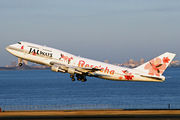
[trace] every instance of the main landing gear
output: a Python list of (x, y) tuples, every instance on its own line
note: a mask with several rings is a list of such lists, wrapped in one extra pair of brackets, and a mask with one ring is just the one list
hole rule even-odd
[(88, 81), (87, 80), (85, 75), (82, 75), (76, 74), (77, 80), (84, 82)]
[(70, 75), (70, 78), (73, 80), (71, 81), (75, 81), (74, 75)]
[[(76, 77), (78, 81), (86, 82), (87, 80), (85, 75), (76, 74)], [(71, 81), (75, 81), (75, 79), (74, 75), (70, 75), (70, 78), (73, 80)]]

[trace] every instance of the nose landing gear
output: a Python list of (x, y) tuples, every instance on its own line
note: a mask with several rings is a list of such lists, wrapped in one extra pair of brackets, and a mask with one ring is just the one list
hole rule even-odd
[(23, 65), (23, 63), (19, 63), (18, 66), (22, 67)]
[(18, 66), (21, 67), (23, 66), (23, 59), (22, 58), (18, 58)]

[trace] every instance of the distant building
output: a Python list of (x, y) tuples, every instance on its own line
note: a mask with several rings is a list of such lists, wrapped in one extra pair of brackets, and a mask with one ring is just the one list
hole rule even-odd
[[(141, 58), (140, 61), (135, 61), (132, 59), (129, 60), (129, 61), (122, 64), (117, 63), (117, 64), (114, 65), (129, 67), (132, 68), (136, 67), (145, 63), (145, 62), (144, 58)], [(25, 64), (23, 68), (22, 66), (22, 69), (49, 69), (49, 67), (45, 65), (40, 65), (36, 64), (28, 65), (28, 61), (24, 60), (22, 61), (19, 59), (18, 58), (18, 63), (21, 62), (23, 62)], [(21, 69), (17, 66), (17, 62), (16, 61), (12, 61), (10, 65), (6, 65), (5, 68), (16, 68)], [(172, 61), (170, 64), (170, 67), (180, 67), (180, 61), (178, 60), (174, 60), (176, 61)], [(109, 60), (104, 60), (105, 63), (109, 63)]]
[(178, 60), (173, 61), (171, 62), (170, 66), (175, 67), (180, 67), (180, 61)]
[(104, 60), (105, 63), (109, 63), (109, 60)]
[(144, 64), (145, 61), (143, 57), (142, 59), (141, 57), (140, 62), (141, 65)]
[(127, 62), (123, 63), (122, 66), (130, 67), (133, 68), (138, 66), (145, 63), (143, 62), (145, 61), (144, 58), (141, 58), (140, 61), (136, 61), (132, 59), (131, 59)]
[(14, 67), (17, 65), (16, 61), (12, 61), (14, 62), (11, 62), (11, 66)]
[(129, 61), (129, 64), (133, 64), (134, 62), (133, 58), (132, 60), (131, 58)]

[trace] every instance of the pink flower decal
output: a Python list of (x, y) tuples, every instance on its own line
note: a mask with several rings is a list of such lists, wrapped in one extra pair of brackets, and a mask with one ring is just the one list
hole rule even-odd
[(163, 63), (169, 63), (170, 59), (168, 57), (164, 57), (163, 59)]
[(126, 80), (132, 80), (134, 76), (134, 75), (131, 74), (133, 73), (130, 73), (126, 70), (121, 71), (125, 74), (124, 76)]
[(68, 65), (71, 61), (72, 59), (73, 61), (73, 57), (69, 57), (62, 54), (61, 55), (60, 59), (59, 57), (60, 61), (62, 58), (63, 60), (68, 62)]
[(134, 76), (134, 74), (133, 76), (130, 72), (128, 75), (124, 75), (125, 79), (128, 80), (132, 80)]
[[(156, 58), (150, 61), (150, 62), (145, 65), (144, 69), (149, 70), (149, 73), (147, 74), (152, 75), (160, 76), (160, 74), (162, 74), (166, 68), (166, 62), (169, 60), (165, 58), (166, 60), (163, 59), (163, 61), (159, 58)], [(164, 64), (161, 63), (163, 62)]]

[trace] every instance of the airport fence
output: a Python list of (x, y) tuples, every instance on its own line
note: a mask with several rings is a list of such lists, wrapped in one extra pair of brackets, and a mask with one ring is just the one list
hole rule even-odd
[(131, 110), (149, 110), (156, 109), (161, 110), (159, 109), (171, 110), (180, 109), (180, 104), (148, 104), (142, 104), (138, 105), (136, 104), (130, 105), (120, 104), (116, 105), (118, 104), (74, 104), (70, 105), (0, 105), (1, 112), (2, 111), (28, 111), (41, 110), (39, 111), (46, 110), (107, 110), (114, 109)]

